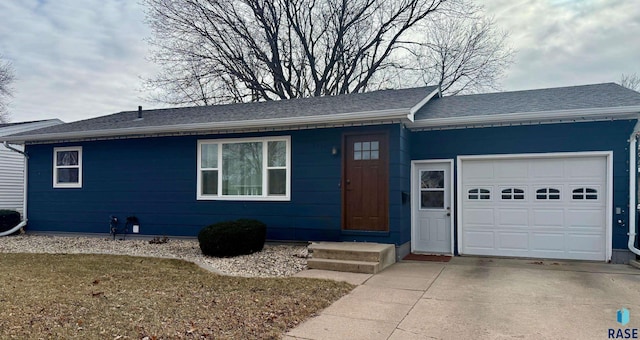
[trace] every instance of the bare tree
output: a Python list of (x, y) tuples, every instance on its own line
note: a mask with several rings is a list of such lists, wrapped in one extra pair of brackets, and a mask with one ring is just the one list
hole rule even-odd
[(482, 92), (487, 89), (499, 89), (498, 83), (504, 72), (512, 64), (514, 51), (507, 45), (508, 33), (497, 28), (493, 18), (485, 17), (483, 13), (483, 8), (465, 0), (455, 2), (449, 11), (443, 11), (434, 15), (425, 24), (426, 39), (414, 42), (421, 47), (412, 50), (416, 58), (415, 62), (425, 83), (439, 85), (443, 93), (451, 95)]
[[(147, 16), (154, 35), (150, 41), (154, 47), (152, 59), (162, 67), (162, 73), (147, 84), (164, 92), (158, 99), (166, 103), (207, 105), (217, 103), (282, 99), (359, 92), (376, 89), (440, 83), (453, 93), (495, 84), (489, 80), (499, 75), (509, 53), (501, 53), (506, 35), (493, 39), (493, 21), (476, 22), (480, 19), (478, 6), (471, 11), (465, 10), (466, 0), (168, 0), (143, 0), (147, 7)], [(458, 27), (471, 27), (466, 35), (461, 31), (446, 37), (450, 27), (439, 26), (441, 22), (449, 26), (455, 17), (464, 18), (464, 24)], [(441, 66), (431, 59), (437, 50), (454, 49)], [(435, 67), (446, 72), (437, 80), (432, 73)], [(462, 43), (448, 40), (465, 39)], [(483, 47), (487, 42), (496, 46)]]
[(11, 84), (14, 79), (14, 75), (12, 66), (10, 62), (3, 62), (0, 55), (0, 123), (5, 123), (9, 121), (8, 100), (12, 95), (13, 89), (11, 88)]
[(639, 77), (636, 73), (628, 75), (622, 74), (620, 82), (620, 85), (629, 89), (640, 92), (640, 75)]

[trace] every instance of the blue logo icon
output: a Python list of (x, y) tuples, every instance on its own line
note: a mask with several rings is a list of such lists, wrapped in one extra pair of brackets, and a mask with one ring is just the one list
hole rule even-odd
[(630, 318), (629, 314), (629, 310), (625, 308), (624, 308), (617, 310), (617, 322), (624, 326), (625, 325), (629, 323)]

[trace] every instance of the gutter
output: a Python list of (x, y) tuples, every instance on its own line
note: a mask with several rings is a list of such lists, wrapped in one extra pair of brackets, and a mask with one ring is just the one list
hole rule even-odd
[(211, 130), (227, 130), (261, 128), (321, 124), (346, 123), (376, 120), (391, 120), (395, 119), (406, 120), (411, 113), (411, 108), (395, 109), (336, 114), (330, 115), (308, 116), (235, 121), (182, 124), (158, 126), (152, 126), (106, 129), (102, 130), (82, 131), (30, 135), (8, 136), (4, 140), (17, 143), (74, 139), (120, 136), (129, 136), (133, 135), (190, 132), (205, 132)]
[(408, 128), (443, 128), (461, 126), (465, 127), (484, 124), (503, 124), (550, 120), (582, 120), (599, 119), (616, 116), (622, 116), (629, 115), (630, 118), (637, 118), (637, 113), (640, 112), (640, 106), (627, 106), (623, 107), (612, 107), (600, 108), (578, 109), (531, 112), (524, 112), (501, 114), (466, 116), (455, 116), (443, 118), (429, 118), (416, 121), (408, 124)]
[(640, 120), (638, 120), (630, 138), (629, 157), (629, 178), (630, 182), (629, 209), (629, 219), (628, 223), (629, 227), (628, 238), (628, 249), (636, 255), (640, 256), (640, 249), (635, 247), (635, 241), (637, 236), (636, 229), (636, 217), (638, 210), (636, 205), (637, 193), (636, 182), (638, 174), (637, 162), (638, 144), (638, 136), (640, 133)]
[(23, 190), (24, 194), (23, 201), (23, 220), (17, 225), (11, 229), (0, 233), (0, 237), (10, 235), (16, 232), (27, 225), (27, 197), (28, 163), (28, 155), (23, 151), (16, 148), (12, 146), (6, 141), (3, 142), (4, 147), (12, 151), (22, 154), (24, 157), (24, 171)]

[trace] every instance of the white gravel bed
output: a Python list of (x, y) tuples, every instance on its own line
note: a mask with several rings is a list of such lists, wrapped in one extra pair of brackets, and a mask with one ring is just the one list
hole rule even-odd
[(205, 256), (201, 253), (197, 240), (173, 239), (169, 238), (166, 244), (150, 244), (148, 240), (139, 239), (115, 240), (111, 238), (28, 235), (0, 237), (0, 252), (23, 253), (58, 253), (75, 254), (82, 253), (124, 255), (169, 258), (175, 258), (190, 261), (219, 274), (252, 277), (284, 277), (293, 275), (305, 269), (308, 255), (307, 247), (299, 245), (272, 245), (266, 244), (263, 250), (257, 253), (229, 258), (220, 258)]

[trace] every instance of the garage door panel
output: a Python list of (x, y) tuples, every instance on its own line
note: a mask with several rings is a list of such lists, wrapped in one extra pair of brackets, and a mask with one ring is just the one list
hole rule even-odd
[(464, 215), (463, 217), (468, 224), (471, 225), (480, 226), (484, 225), (489, 226), (493, 226), (495, 223), (495, 219), (494, 210), (491, 208), (469, 208), (464, 211)]
[(565, 252), (565, 242), (566, 242), (564, 233), (551, 233), (537, 232), (531, 234), (531, 249), (533, 252), (537, 252), (541, 253), (546, 252)]
[(565, 178), (565, 171), (564, 164), (560, 162), (553, 160), (545, 160), (543, 159), (532, 163), (527, 161), (527, 164), (530, 164), (531, 170), (531, 175), (529, 180), (537, 181), (546, 182), (550, 180), (560, 181)]
[(532, 228), (545, 227), (564, 228), (565, 223), (564, 222), (565, 209), (542, 209), (538, 208), (533, 210), (533, 215)]
[[(588, 156), (572, 154), (564, 157), (537, 157), (466, 159), (461, 160), (461, 180), (460, 187), (464, 188), (461, 212), (461, 253), (466, 254), (597, 260), (605, 260), (606, 252), (607, 184), (607, 156)], [(473, 195), (469, 196), (468, 191), (475, 188), (487, 188), (491, 190), (491, 199), (484, 201)], [(519, 189), (525, 195), (516, 200), (515, 189)]]
[(509, 179), (514, 181), (526, 179), (529, 177), (529, 168), (527, 162), (514, 162), (498, 167), (494, 167), (493, 172), (497, 178)]
[(468, 249), (477, 249), (475, 250), (484, 249), (484, 250), (491, 249), (491, 250), (495, 249), (495, 242), (494, 231), (487, 231), (472, 230), (465, 232), (465, 236), (464, 234), (466, 244), (465, 244)]
[(473, 180), (475, 181), (485, 179), (491, 179), (495, 178), (493, 170), (493, 164), (490, 162), (476, 162), (473, 164), (471, 164), (468, 172), (464, 174), (465, 178), (463, 179)]
[(589, 209), (570, 209), (568, 212), (568, 220), (569, 222), (567, 226), (570, 230), (576, 231), (580, 230), (586, 232), (598, 232), (602, 231), (604, 222), (605, 224), (604, 216), (605, 214), (604, 209), (597, 209), (593, 210)]
[(601, 240), (603, 236), (602, 234), (584, 234), (568, 234), (568, 250), (572, 252), (577, 252), (593, 254), (598, 254), (605, 250), (604, 249)]
[(568, 172), (567, 177), (574, 180), (587, 181), (591, 180), (597, 182), (601, 181), (604, 178), (606, 178), (606, 163), (601, 161), (602, 158), (585, 158), (581, 159), (574, 159), (566, 162), (567, 172)]
[(496, 234), (498, 239), (497, 243), (498, 245), (498, 249), (504, 250), (524, 252), (528, 251), (529, 247), (529, 235), (526, 231), (524, 232), (499, 232)]
[(497, 228), (514, 227), (527, 228), (529, 222), (528, 209), (524, 208), (518, 209), (497, 209), (498, 221)]

